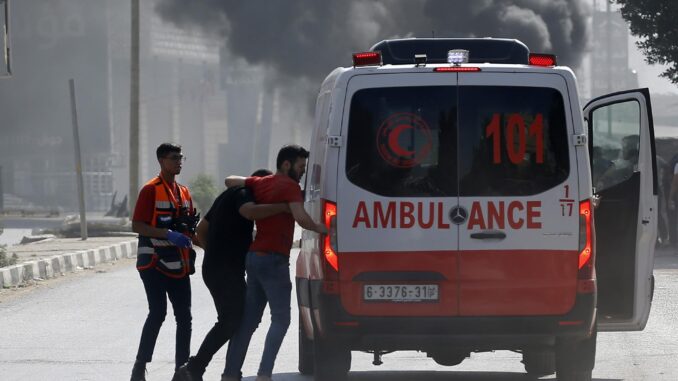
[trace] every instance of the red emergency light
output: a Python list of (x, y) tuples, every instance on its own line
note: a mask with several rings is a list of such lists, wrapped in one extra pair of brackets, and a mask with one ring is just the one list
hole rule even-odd
[(482, 70), (478, 67), (471, 67), (455, 66), (452, 66), (448, 67), (440, 67), (434, 68), (434, 72), (478, 72)]
[(382, 65), (382, 57), (380, 52), (361, 52), (359, 53), (355, 53), (351, 56), (353, 56), (353, 67), (362, 66), (367, 66)]
[(551, 54), (529, 53), (529, 64), (535, 66), (549, 67), (557, 65), (556, 56)]

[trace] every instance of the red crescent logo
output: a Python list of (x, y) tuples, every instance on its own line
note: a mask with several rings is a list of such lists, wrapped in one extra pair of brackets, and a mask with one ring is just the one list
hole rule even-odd
[[(431, 150), (433, 142), (430, 129), (426, 122), (418, 115), (411, 113), (394, 113), (382, 122), (377, 132), (377, 149), (382, 159), (390, 165), (401, 168), (410, 168), (415, 166), (422, 162), (429, 154)], [(402, 134), (407, 131), (407, 135)]]
[(412, 151), (404, 149), (399, 143), (399, 138), (402, 132), (407, 129), (411, 129), (415, 127), (408, 125), (402, 124), (395, 127), (390, 133), (388, 139), (388, 146), (393, 152), (399, 156), (404, 157), (408, 157), (413, 155), (417, 151)]

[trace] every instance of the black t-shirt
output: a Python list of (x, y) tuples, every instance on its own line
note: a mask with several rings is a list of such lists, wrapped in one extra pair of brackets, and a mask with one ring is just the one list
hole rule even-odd
[(205, 217), (209, 223), (208, 238), (208, 247), (205, 252), (203, 264), (203, 271), (235, 271), (239, 273), (244, 273), (245, 267), (245, 256), (252, 241), (252, 234), (254, 223), (240, 215), (239, 209), (243, 204), (254, 201), (253, 195), (246, 187), (232, 187), (221, 193), (214, 202)]

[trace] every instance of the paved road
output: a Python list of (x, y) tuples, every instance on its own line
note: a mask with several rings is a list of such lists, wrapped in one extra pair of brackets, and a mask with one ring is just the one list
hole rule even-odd
[[(7, 298), (9, 291), (0, 292), (0, 377), (3, 381), (26, 380), (128, 380), (146, 308), (142, 286), (131, 260), (124, 260), (114, 266), (107, 265), (86, 274), (49, 282), (29, 292)], [(596, 381), (629, 380), (678, 380), (678, 326), (675, 322), (678, 287), (678, 257), (663, 251), (658, 257), (655, 274), (657, 286), (652, 313), (646, 331), (638, 333), (600, 333), (598, 359), (594, 375)], [(415, 352), (400, 352), (384, 356), (384, 366), (373, 367), (370, 355), (354, 352), (350, 381), (470, 380), (474, 381), (527, 380), (518, 354), (502, 351), (475, 355), (458, 366), (449, 368), (437, 365), (423, 354)], [(170, 380), (173, 367), (173, 333), (172, 316), (170, 311), (166, 323), (161, 331), (154, 360), (149, 367), (149, 380)], [(194, 277), (194, 338), (192, 346), (194, 353), (216, 315), (200, 277)], [(308, 381), (312, 379), (297, 374), (297, 324), (294, 320), (277, 361), (274, 377), (276, 381)], [(260, 330), (255, 334), (250, 354), (243, 370), (247, 381), (253, 381), (261, 351), (265, 332)], [(223, 365), (224, 349), (216, 357), (206, 375), (205, 380), (219, 380)], [(554, 380), (553, 376), (542, 379)]]

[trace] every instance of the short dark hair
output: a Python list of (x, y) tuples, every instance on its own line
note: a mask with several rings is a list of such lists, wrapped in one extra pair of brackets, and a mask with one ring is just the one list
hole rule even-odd
[(156, 157), (159, 159), (164, 157), (168, 154), (173, 152), (180, 153), (181, 153), (182, 149), (181, 145), (166, 142), (159, 145), (156, 150)]
[(258, 169), (250, 175), (253, 177), (263, 177), (268, 176), (273, 174), (271, 170), (265, 169), (261, 168), (263, 169)]
[(292, 165), (299, 158), (308, 158), (309, 152), (302, 147), (301, 146), (292, 144), (293, 145), (286, 145), (281, 148), (278, 153), (276, 161), (276, 165), (277, 169), (281, 169), (282, 164), (286, 161), (289, 161)]

